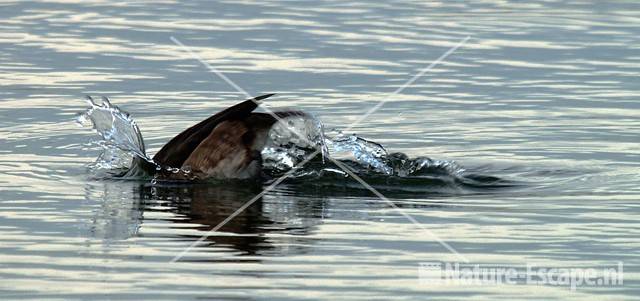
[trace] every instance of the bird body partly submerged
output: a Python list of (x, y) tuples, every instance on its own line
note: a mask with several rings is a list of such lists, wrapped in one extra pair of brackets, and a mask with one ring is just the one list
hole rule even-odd
[(259, 101), (274, 95), (268, 94), (241, 102), (218, 113), (185, 130), (170, 140), (153, 158), (153, 163), (137, 158), (127, 174), (143, 172), (167, 179), (182, 179), (186, 176), (182, 173), (165, 172), (169, 169), (189, 170), (189, 179), (246, 179), (259, 177), (262, 170), (262, 163), (261, 152), (267, 142), (269, 130), (280, 118), (292, 116), (307, 116), (301, 111), (287, 111), (270, 114), (252, 112), (258, 107)]

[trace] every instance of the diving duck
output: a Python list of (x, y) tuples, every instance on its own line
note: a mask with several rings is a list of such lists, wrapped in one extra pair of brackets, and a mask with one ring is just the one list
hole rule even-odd
[[(189, 170), (189, 179), (247, 179), (260, 177), (262, 169), (262, 161), (261, 152), (267, 143), (269, 130), (279, 119), (294, 116), (309, 116), (305, 113), (300, 111), (279, 111), (272, 114), (253, 112), (258, 106), (260, 101), (275, 94), (267, 94), (244, 101), (228, 108), (194, 125), (180, 133), (163, 146), (153, 158), (152, 162), (136, 157), (130, 169), (125, 175), (138, 174), (142, 172), (166, 179), (185, 179), (185, 174), (167, 172), (168, 169)], [(143, 137), (139, 136), (141, 142)]]

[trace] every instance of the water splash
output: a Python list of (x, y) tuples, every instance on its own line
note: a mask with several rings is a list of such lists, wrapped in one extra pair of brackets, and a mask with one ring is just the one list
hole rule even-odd
[(346, 152), (351, 154), (357, 162), (378, 172), (389, 175), (393, 175), (393, 168), (389, 166), (387, 160), (388, 154), (384, 147), (381, 144), (361, 138), (354, 134), (350, 135), (346, 135), (341, 132), (338, 132), (337, 136), (331, 139), (326, 139), (326, 143), (330, 146), (332, 153)]
[[(389, 178), (415, 179), (441, 176), (455, 179), (464, 177), (465, 170), (452, 161), (434, 160), (426, 157), (410, 158), (402, 153), (390, 153), (380, 144), (352, 134), (347, 134), (332, 130), (328, 136), (321, 121), (312, 115), (287, 117), (273, 126), (269, 133), (269, 138), (261, 154), (263, 159), (263, 168), (266, 174), (276, 177), (294, 168), (318, 150), (322, 154), (295, 172), (291, 177), (302, 179), (314, 178), (335, 179), (350, 177), (338, 167), (325, 161), (326, 157), (338, 158), (349, 165), (361, 176), (383, 176)], [(89, 166), (94, 171), (114, 171), (133, 170), (132, 164), (136, 159), (150, 162), (156, 165), (156, 170), (182, 174), (184, 179), (193, 179), (190, 167), (176, 168), (159, 166), (146, 154), (144, 142), (138, 126), (128, 113), (113, 105), (107, 98), (103, 97), (101, 104), (97, 104), (90, 96), (86, 99), (90, 107), (76, 119), (80, 125), (91, 123), (94, 130), (102, 139), (93, 143), (101, 147), (102, 152), (94, 163)], [(158, 177), (151, 177), (152, 185), (158, 181)]]
[(273, 126), (269, 132), (269, 138), (261, 153), (263, 161), (263, 167), (268, 170), (279, 172), (285, 172), (293, 168), (299, 164), (319, 149), (324, 163), (324, 158), (329, 155), (325, 136), (323, 126), (319, 119), (311, 115), (306, 116), (297, 116), (287, 117)]
[(86, 96), (85, 100), (89, 104), (89, 108), (77, 117), (76, 122), (83, 127), (90, 123), (94, 130), (102, 139), (91, 143), (97, 145), (102, 149), (102, 153), (98, 157), (95, 162), (89, 165), (90, 169), (96, 171), (117, 171), (130, 168), (134, 159), (137, 158), (150, 162), (154, 162), (146, 153), (142, 135), (136, 123), (127, 112), (123, 111), (116, 106), (111, 104), (108, 98), (102, 96), (102, 104), (97, 104), (92, 97)]
[[(377, 174), (399, 177), (418, 177), (424, 175), (449, 175), (460, 176), (466, 171), (453, 161), (436, 160), (426, 157), (420, 157), (413, 159), (402, 153), (388, 153), (384, 146), (376, 142), (365, 139), (354, 134), (347, 135), (339, 131), (331, 131), (337, 133), (333, 136), (325, 134), (319, 120), (316, 119), (305, 123), (299, 123), (294, 127), (299, 133), (303, 133), (313, 145), (302, 142), (289, 131), (283, 128), (276, 128), (271, 132), (272, 138), (272, 144), (264, 149), (262, 153), (266, 169), (283, 172), (289, 170), (304, 160), (318, 148), (322, 147), (324, 153), (335, 158), (345, 158), (354, 160), (356, 164), (355, 168), (358, 173)], [(338, 174), (343, 176), (347, 174), (332, 166), (322, 168), (317, 172), (307, 169), (293, 175), (307, 176), (311, 174), (324, 175), (328, 173)]]

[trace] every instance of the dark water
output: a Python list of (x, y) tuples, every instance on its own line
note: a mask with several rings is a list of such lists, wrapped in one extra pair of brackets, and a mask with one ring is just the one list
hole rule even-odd
[[(243, 1), (136, 2), (68, 1), (16, 2), (0, 2), (0, 280), (0, 298), (45, 300), (94, 299), (240, 300), (303, 299), (409, 300), (430, 299), (632, 299), (640, 293), (639, 148), (640, 6), (632, 1), (468, 1), (315, 2)], [(104, 95), (133, 114), (142, 131), (151, 155), (179, 131), (244, 97), (169, 39), (172, 35), (251, 94), (279, 93), (267, 102), (270, 108), (296, 108), (316, 114), (328, 128), (344, 129), (382, 99), (390, 101), (351, 131), (383, 144), (390, 151), (457, 162), (467, 173), (496, 177), (519, 184), (515, 187), (470, 187), (462, 183), (442, 183), (442, 177), (416, 183), (379, 176), (365, 178), (392, 202), (393, 206), (352, 180), (288, 181), (267, 194), (176, 262), (169, 261), (265, 188), (259, 183), (230, 183), (223, 185), (153, 185), (148, 181), (95, 180), (86, 169), (100, 152), (88, 142), (96, 138), (87, 128), (78, 128), (73, 119), (86, 107), (81, 99), (85, 94)], [(624, 262), (624, 286), (582, 287), (573, 292), (567, 286), (511, 285), (450, 286), (430, 285), (418, 282), (418, 263), (461, 260), (436, 239), (440, 238), (472, 263), (523, 266), (528, 263), (548, 267), (597, 267)], [(468, 35), (471, 40), (397, 96), (389, 94)], [(407, 214), (422, 226), (417, 226), (401, 213)]]

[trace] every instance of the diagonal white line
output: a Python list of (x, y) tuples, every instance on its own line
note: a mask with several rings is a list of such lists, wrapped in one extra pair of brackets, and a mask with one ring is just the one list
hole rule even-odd
[(429, 229), (419, 222), (413, 217), (405, 212), (392, 201), (387, 198), (381, 193), (370, 185), (359, 176), (349, 167), (343, 163), (333, 158), (329, 157), (329, 161), (330, 160), (339, 167), (352, 177), (362, 185), (369, 190), (378, 197), (383, 200), (387, 203), (394, 209), (414, 224), (433, 237), (436, 241), (458, 257), (458, 259), (468, 263), (470, 262), (466, 257), (458, 252), (452, 247)]
[(272, 190), (281, 183), (292, 175), (298, 168), (302, 166), (308, 162), (321, 151), (317, 150), (298, 164), (259, 193), (235, 211), (224, 220), (208, 231), (203, 235), (196, 241), (191, 244), (185, 249), (180, 253), (173, 258), (170, 262), (173, 263), (179, 260), (192, 250), (195, 246), (201, 243), (237, 216), (266, 194)]
[(442, 55), (423, 69), (404, 84), (391, 93), (384, 99), (378, 103), (344, 130), (346, 132), (352, 129), (366, 119), (372, 114), (382, 107), (391, 97), (400, 93), (405, 89), (411, 85), (418, 79), (426, 73), (431, 70), (459, 48), (465, 44), (471, 37), (467, 36), (457, 44)]
[[(218, 230), (265, 194), (270, 191), (291, 175), (300, 167), (304, 165), (323, 150), (310, 141), (303, 135), (291, 127), (287, 127), (287, 129), (304, 141), (315, 148), (316, 150), (284, 175), (278, 179), (220, 223), (210, 230), (171, 260), (171, 262), (175, 262), (184, 256), (194, 247), (206, 239), (214, 232)], [(391, 205), (397, 211), (423, 230), (429, 233), (438, 242), (465, 262), (469, 262), (468, 260), (436, 235), (413, 218), (375, 189), (359, 177), (344, 164), (330, 157), (327, 157), (333, 162), (377, 196)], [(244, 94), (249, 98), (252, 98), (250, 94), (237, 85), (222, 73), (206, 62), (198, 55), (174, 37), (170, 37), (173, 42), (180, 46), (192, 56), (203, 64), (211, 71), (233, 87), (238, 91)], [(469, 36), (448, 51), (435, 61), (421, 71), (402, 86), (392, 93), (389, 97), (399, 93), (406, 88), (465, 43), (470, 38)], [(363, 118), (361, 118), (346, 129), (351, 129), (382, 106), (387, 101), (385, 99), (369, 110)], [(282, 119), (273, 112), (264, 106), (263, 109), (277, 120), (282, 122)]]
[(244, 94), (248, 98), (252, 99), (258, 105), (262, 104), (262, 108), (279, 122), (287, 126), (287, 129), (305, 142), (317, 149), (318, 149), (313, 142), (309, 141), (304, 135), (299, 132), (285, 122), (283, 122), (283, 119), (273, 112), (267, 105), (255, 100), (248, 92), (240, 87), (236, 84), (230, 79), (217, 69), (208, 63), (201, 57), (181, 42), (175, 37), (171, 36), (170, 39), (175, 43), (180, 46), (194, 58), (200, 62), (212, 72), (228, 83), (233, 87), (239, 92)]
[(287, 125), (287, 129), (303, 140), (310, 145), (315, 146), (315, 144), (310, 142), (309, 140), (300, 133), (283, 121), (283, 119), (276, 114), (269, 108), (267, 104), (263, 104), (259, 101), (256, 101), (252, 95), (251, 95), (245, 90), (239, 86), (220, 71), (207, 62), (200, 56), (185, 45), (175, 37), (171, 36), (170, 38), (174, 43), (178, 45), (187, 52), (194, 58), (204, 65), (208, 69), (239, 92), (243, 94), (248, 98), (253, 100), (253, 102), (262, 107), (265, 111), (267, 113), (283, 124)]
[(200, 56), (173, 36), (169, 38), (176, 44), (180, 46), (184, 50), (210, 70), (210, 71), (214, 73), (231, 86), (241, 93), (242, 93), (249, 98), (253, 98), (249, 93), (240, 87), (231, 80), (221, 72), (208, 63)]

